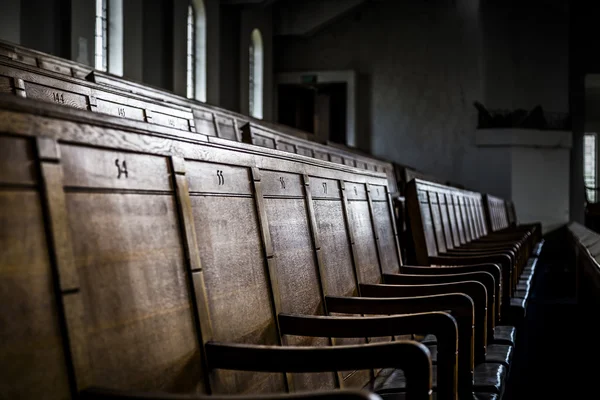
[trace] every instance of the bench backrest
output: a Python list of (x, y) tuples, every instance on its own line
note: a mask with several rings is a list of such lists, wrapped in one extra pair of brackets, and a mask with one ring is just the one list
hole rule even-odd
[[(1, 353), (2, 371), (12, 371), (0, 390), (16, 396), (68, 397), (70, 384), (76, 391), (93, 385), (127, 389), (202, 392), (209, 386), (216, 393), (285, 391), (286, 384), (297, 389), (335, 387), (335, 374), (270, 374), (213, 370), (203, 364), (203, 345), (208, 341), (271, 344), (331, 345), (332, 339), (287, 337), (280, 335), (276, 316), (280, 313), (324, 314), (323, 296), (327, 294), (354, 294), (358, 282), (375, 283), (382, 272), (398, 272), (400, 260), (387, 180), (384, 174), (216, 139), (210, 143), (204, 135), (8, 97), (0, 98), (0, 160), (2, 248), (11, 249), (2, 255), (3, 317)], [(364, 385), (369, 373), (340, 374), (346, 386)], [(11, 353), (29, 361), (15, 367)]]
[[(143, 119), (144, 113), (138, 108), (129, 109), (127, 100), (119, 102), (119, 106), (101, 104), (99, 109), (93, 105), (94, 100), (86, 102), (84, 98), (78, 95), (85, 95), (86, 91), (73, 93), (70, 89), (74, 85), (83, 84), (82, 79), (87, 81), (85, 85), (100, 90), (106, 89), (113, 92), (130, 95), (139, 99), (153, 101), (165, 105), (190, 110), (193, 114), (189, 130), (204, 134), (281, 150), (365, 169), (385, 172), (389, 178), (389, 185), (392, 192), (397, 192), (397, 180), (391, 163), (357, 154), (349, 149), (329, 146), (315, 142), (313, 135), (281, 125), (272, 124), (180, 96), (165, 90), (136, 82), (95, 70), (88, 66), (9, 43), (0, 41), (0, 59), (10, 60), (16, 68), (25, 68), (34, 74), (39, 67), (38, 73), (47, 89), (54, 89), (28, 95), (44, 100), (53, 101), (78, 108), (87, 108), (93, 111), (103, 112), (128, 118)], [(176, 128), (188, 130), (185, 126), (180, 126), (180, 121), (172, 118), (160, 120), (165, 123), (176, 124)], [(6, 90), (15, 92), (18, 88), (10, 88), (10, 82), (4, 81), (0, 76), (0, 87), (5, 86)], [(28, 88), (23, 88), (15, 94), (21, 95), (28, 92)], [(243, 138), (241, 130), (245, 125), (248, 137)], [(51, 76), (59, 80), (46, 79), (46, 72), (50, 72)], [(16, 79), (24, 78), (12, 75)]]
[(421, 264), (428, 265), (428, 259), (446, 251), (477, 239), (488, 234), (489, 231), (485, 223), (485, 212), (482, 195), (478, 193), (451, 187), (431, 182), (416, 179), (408, 184), (406, 201), (411, 229), (415, 250), (416, 261)]
[[(576, 292), (578, 304), (584, 311), (595, 312), (600, 305), (600, 252), (598, 248), (600, 241), (600, 234), (576, 222), (572, 222), (566, 227), (571, 240), (576, 260)], [(594, 328), (590, 322), (590, 330)]]
[(504, 199), (487, 194), (485, 196), (485, 204), (487, 211), (488, 218), (487, 223), (491, 231), (497, 231), (508, 228), (510, 224), (508, 212), (508, 207)]

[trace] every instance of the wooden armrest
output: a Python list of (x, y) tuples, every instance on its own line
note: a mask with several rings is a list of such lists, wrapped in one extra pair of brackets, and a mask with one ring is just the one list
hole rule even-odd
[(487, 307), (490, 313), (488, 316), (488, 333), (492, 334), (495, 326), (496, 312), (500, 310), (496, 305), (496, 293), (499, 289), (494, 278), (490, 273), (483, 271), (465, 272), (450, 274), (424, 275), (408, 274), (383, 274), (383, 282), (386, 284), (400, 284), (398, 285), (449, 283), (465, 281), (471, 280), (480, 282), (486, 287), (487, 293)]
[(198, 395), (176, 394), (122, 390), (95, 387), (91, 387), (82, 391), (78, 397), (81, 400), (343, 400), (382, 400), (379, 395), (360, 390), (347, 390), (349, 389), (327, 391), (278, 394), (236, 395)]
[(496, 303), (497, 321), (498, 323), (501, 319), (503, 288), (502, 270), (499, 265), (491, 263), (484, 264), (465, 265), (451, 266), (443, 266), (433, 265), (428, 267), (420, 266), (400, 266), (400, 274), (430, 275), (462, 273), (465, 272), (476, 272), (483, 271), (492, 274), (496, 283), (497, 292), (496, 295)]
[(325, 300), (328, 312), (333, 313), (360, 314), (372, 315), (393, 314), (405, 314), (440, 311), (444, 312), (449, 311), (456, 318), (467, 318), (473, 324), (474, 320), (475, 308), (473, 301), (469, 296), (461, 293), (448, 293), (436, 295), (404, 297), (398, 296), (393, 298), (385, 297), (356, 297), (334, 296), (326, 296)]
[(512, 297), (513, 285), (513, 263), (508, 255), (500, 254), (489, 255), (475, 256), (471, 255), (467, 256), (441, 256), (429, 257), (429, 262), (432, 264), (449, 265), (472, 265), (492, 263), (500, 266), (502, 273), (502, 279), (504, 283), (504, 288), (503, 292), (504, 300), (508, 300)]
[(456, 249), (451, 249), (446, 253), (442, 255), (446, 255), (453, 256), (453, 255), (462, 256), (475, 256), (500, 255), (506, 255), (511, 260), (512, 266), (516, 261), (516, 254), (512, 250), (506, 249), (471, 249), (465, 248), (463, 249), (460, 248)]
[(282, 334), (302, 336), (346, 338), (391, 336), (418, 333), (427, 333), (436, 335), (438, 342), (438, 397), (443, 394), (451, 395), (457, 391), (458, 333), (457, 321), (449, 314), (442, 312), (432, 312), (415, 314), (371, 317), (347, 317), (279, 314), (279, 323)]
[(340, 371), (385, 368), (399, 368), (405, 373), (407, 380), (406, 394), (408, 399), (419, 400), (430, 400), (432, 389), (432, 368), (429, 350), (422, 344), (412, 341), (395, 341), (395, 342), (337, 346), (314, 347), (286, 346), (271, 346), (209, 342), (205, 346), (207, 360), (209, 368), (264, 372), (301, 373)]
[[(484, 285), (476, 281), (463, 281), (463, 282), (421, 285), (398, 285), (376, 284), (361, 284), (360, 287), (362, 295), (366, 297), (399, 297), (424, 296), (440, 294), (461, 293), (470, 297), (473, 301), (475, 314), (474, 323), (475, 328), (474, 332), (475, 354), (475, 359), (477, 363), (482, 362), (485, 358), (487, 342), (487, 291)], [(443, 301), (438, 307), (447, 307)]]

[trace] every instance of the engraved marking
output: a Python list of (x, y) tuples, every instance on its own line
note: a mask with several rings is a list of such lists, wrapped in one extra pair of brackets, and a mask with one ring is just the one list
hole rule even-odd
[(284, 189), (286, 189), (286, 183), (284, 177), (280, 177), (281, 188)]
[(328, 183), (324, 182), (322, 183), (323, 187), (324, 194), (327, 194), (327, 184)]
[(175, 122), (174, 119), (170, 118), (168, 120), (168, 124), (171, 126), (175, 126)]
[(118, 115), (121, 117), (125, 117), (126, 115), (125, 108), (118, 108)]
[(118, 178), (119, 180), (122, 174), (126, 177), (124, 178), (128, 178), (128, 172), (126, 162), (124, 159), (120, 165), (119, 160), (120, 159), (116, 159), (115, 162), (115, 164), (118, 170)]
[(221, 170), (217, 170), (218, 184), (220, 186), (225, 184), (225, 180), (223, 175), (223, 171)]
[(355, 185), (354, 187), (354, 192), (357, 197), (358, 194), (357, 188)]
[(60, 93), (53, 92), (53, 98), (54, 102), (61, 104), (64, 104), (65, 102), (64, 98), (64, 94)]

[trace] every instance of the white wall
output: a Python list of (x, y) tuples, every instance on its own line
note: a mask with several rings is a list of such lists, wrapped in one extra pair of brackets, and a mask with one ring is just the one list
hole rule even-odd
[(517, 213), (517, 218), (520, 223), (534, 222), (538, 221), (542, 222), (543, 233), (551, 231), (569, 222), (569, 209), (570, 149), (553, 149), (517, 148), (512, 150), (512, 196)]
[(457, 182), (477, 190), (482, 190), (490, 186), (482, 186), (477, 161), (482, 157), (475, 145), (477, 114), (472, 102), (479, 101), (492, 108), (532, 107), (540, 103), (547, 111), (566, 111), (568, 107), (568, 15), (551, 7), (528, 6), (504, 1), (457, 0), (453, 2), (426, 2), (417, 0), (373, 2), (312, 36), (304, 38), (277, 37), (275, 44), (275, 73), (319, 70), (355, 70), (359, 76), (357, 130), (356, 142), (359, 147), (380, 157), (417, 168), (443, 179)]
[(572, 145), (572, 136), (570, 132), (515, 129), (488, 129), (478, 131), (476, 141), (479, 150), (480, 158), (477, 167), (479, 174), (481, 191), (505, 198), (512, 198), (515, 204), (519, 223), (541, 222), (544, 233), (555, 229), (567, 223), (570, 217), (570, 156)]

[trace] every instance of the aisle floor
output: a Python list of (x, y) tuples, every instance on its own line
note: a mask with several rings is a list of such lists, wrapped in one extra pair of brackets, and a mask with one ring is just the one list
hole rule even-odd
[(580, 311), (575, 297), (575, 268), (565, 230), (561, 230), (547, 235), (544, 249), (540, 257), (535, 277), (532, 296), (527, 311), (526, 323), (520, 333), (509, 381), (504, 399), (508, 400), (553, 399), (591, 399), (600, 398), (600, 394), (595, 385), (600, 378), (600, 369), (597, 362), (598, 346), (595, 338), (585, 336), (587, 321)]

